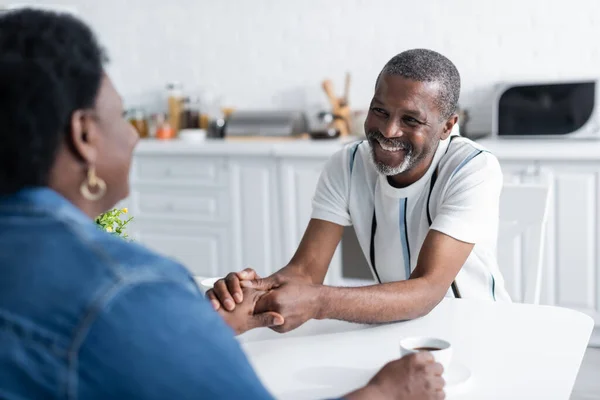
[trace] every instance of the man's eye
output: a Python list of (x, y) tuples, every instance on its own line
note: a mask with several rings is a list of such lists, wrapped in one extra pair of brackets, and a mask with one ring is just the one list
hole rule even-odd
[(412, 117), (407, 116), (403, 118), (404, 122), (408, 124), (410, 126), (416, 126), (420, 124), (420, 121), (419, 121)]
[(376, 114), (380, 116), (387, 116), (387, 112), (384, 112), (386, 111), (380, 108), (374, 107), (370, 109)]

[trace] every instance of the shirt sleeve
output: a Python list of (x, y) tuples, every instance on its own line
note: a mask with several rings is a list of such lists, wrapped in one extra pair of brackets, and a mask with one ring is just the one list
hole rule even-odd
[(320, 176), (312, 203), (313, 208), (311, 218), (325, 220), (339, 225), (346, 226), (352, 225), (349, 210), (348, 202), (350, 179), (350, 163), (353, 160), (358, 144), (347, 146), (335, 153), (327, 162)]
[(431, 228), (461, 241), (469, 243), (476, 243), (482, 240), (492, 231), (491, 227), (497, 227), (499, 218), (499, 204), (503, 181), (503, 177), (500, 166), (495, 156), (486, 152), (482, 152), (468, 162), (451, 176), (449, 185), (438, 208), (437, 213), (432, 223)]
[(123, 398), (165, 399), (272, 399), (252, 368), (231, 330), (222, 319), (210, 306), (197, 289), (180, 282), (158, 281), (122, 286), (93, 322), (80, 349), (79, 360), (79, 398), (94, 399)]

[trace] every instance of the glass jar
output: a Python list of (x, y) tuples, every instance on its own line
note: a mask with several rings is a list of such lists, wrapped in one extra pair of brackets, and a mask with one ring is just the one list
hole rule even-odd
[(157, 139), (162, 140), (169, 140), (175, 138), (175, 131), (171, 126), (166, 115), (162, 114), (157, 114), (155, 124), (156, 122), (156, 131), (155, 135)]
[(201, 98), (198, 96), (190, 96), (185, 99), (183, 105), (183, 110), (181, 114), (180, 123), (180, 129), (201, 129)]
[(168, 120), (169, 124), (175, 133), (179, 131), (180, 127), (180, 123), (183, 104), (183, 85), (178, 82), (172, 82), (167, 84), (167, 90)]
[(137, 131), (140, 138), (147, 138), (149, 135), (149, 131), (148, 124), (144, 110), (140, 109), (133, 109), (128, 112), (129, 116), (129, 122), (135, 129)]

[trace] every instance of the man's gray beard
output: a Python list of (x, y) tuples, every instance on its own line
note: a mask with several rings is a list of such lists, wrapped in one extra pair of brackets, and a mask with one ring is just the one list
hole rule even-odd
[(413, 167), (412, 163), (413, 159), (411, 151), (405, 155), (404, 159), (401, 164), (395, 167), (390, 166), (377, 161), (375, 155), (375, 151), (372, 145), (371, 148), (371, 158), (376, 168), (379, 173), (385, 176), (392, 176), (400, 174), (408, 170)]

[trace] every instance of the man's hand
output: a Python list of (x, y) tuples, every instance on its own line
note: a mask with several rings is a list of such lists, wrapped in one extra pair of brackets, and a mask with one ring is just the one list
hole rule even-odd
[(222, 308), (217, 311), (230, 327), (235, 331), (237, 335), (241, 334), (249, 330), (260, 327), (273, 327), (283, 325), (285, 321), (281, 314), (271, 311), (259, 312), (255, 312), (255, 307), (258, 300), (267, 292), (245, 288), (242, 290), (243, 300), (234, 311), (227, 311)]
[(276, 282), (273, 280), (268, 280), (269, 278), (263, 281), (253, 269), (247, 268), (242, 271), (229, 273), (224, 279), (220, 279), (213, 285), (213, 289), (208, 290), (205, 295), (210, 301), (214, 309), (219, 310), (222, 306), (228, 311), (232, 311), (236, 308), (236, 304), (242, 303), (244, 299), (243, 286), (241, 282), (245, 280), (261, 282), (261, 290), (266, 291), (270, 289), (268, 282)]
[(445, 394), (443, 390), (445, 383), (442, 377), (443, 369), (442, 365), (435, 362), (433, 356), (427, 352), (419, 352), (391, 362), (382, 368), (372, 379), (366, 387), (350, 394), (344, 398), (349, 400), (376, 399), (430, 400), (445, 399)]
[(270, 327), (280, 333), (288, 332), (298, 327), (308, 320), (317, 317), (320, 309), (319, 296), (321, 285), (313, 285), (306, 277), (278, 272), (262, 280), (253, 269), (246, 269), (240, 272), (228, 274), (225, 278), (216, 282), (213, 288), (206, 293), (214, 308), (220, 312), (237, 312), (240, 301), (245, 302), (245, 292), (250, 288), (264, 293), (256, 302), (255, 314), (274, 312), (284, 317), (286, 323)]
[(271, 328), (277, 332), (284, 333), (292, 330), (298, 327), (310, 319), (319, 318), (320, 308), (320, 293), (323, 286), (309, 283), (304, 280), (291, 278), (279, 275), (275, 275), (269, 278), (260, 280), (242, 282), (246, 285), (252, 285), (253, 288), (259, 290), (269, 290), (266, 294), (259, 299), (256, 305), (255, 312), (260, 313), (273, 311), (281, 315), (285, 318), (285, 323)]

